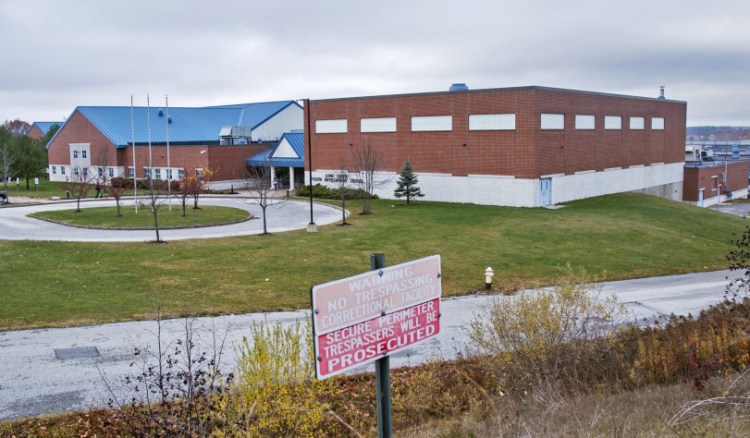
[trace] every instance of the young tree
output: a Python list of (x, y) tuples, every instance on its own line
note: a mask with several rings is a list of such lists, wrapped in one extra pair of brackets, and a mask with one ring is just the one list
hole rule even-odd
[(151, 168), (147, 177), (148, 189), (146, 193), (146, 198), (152, 214), (153, 218), (155, 235), (155, 239), (154, 243), (165, 243), (160, 237), (158, 214), (158, 210), (163, 204), (162, 181), (157, 181), (153, 180), (152, 175), (153, 170)]
[(18, 136), (14, 138), (16, 155), (13, 169), (18, 176), (25, 179), (27, 191), (30, 187), (30, 179), (44, 175), (44, 171), (47, 166), (47, 155), (45, 147), (40, 141), (24, 136)]
[(216, 170), (205, 168), (207, 169), (197, 169), (195, 170), (197, 182), (198, 182), (196, 190), (192, 194), (194, 202), (193, 209), (199, 209), (198, 202), (201, 192), (208, 189), (211, 179), (214, 174)]
[(404, 164), (399, 178), (397, 182), (397, 188), (395, 189), (394, 196), (398, 198), (406, 197), (406, 203), (409, 204), (412, 197), (423, 197), (424, 195), (418, 186), (418, 176), (413, 172), (409, 157), (407, 158)]
[(111, 179), (109, 190), (110, 195), (115, 199), (116, 203), (116, 217), (122, 217), (121, 211), (121, 207), (120, 202), (125, 190), (124, 185), (124, 179), (121, 177), (117, 177)]
[(363, 193), (361, 214), (366, 215), (371, 213), (371, 202), (375, 188), (385, 183), (376, 179), (376, 174), (380, 168), (381, 164), (379, 155), (376, 147), (369, 143), (365, 143), (356, 146), (352, 151), (353, 155), (354, 166), (358, 174), (358, 178), (354, 181), (358, 184)]
[(187, 203), (187, 199), (194, 196), (194, 194), (200, 192), (200, 182), (197, 176), (184, 173), (182, 177), (179, 182), (179, 195), (181, 203), (182, 212), (182, 216), (185, 217), (186, 215)]
[(263, 235), (269, 234), (267, 230), (267, 208), (270, 206), (280, 206), (283, 201), (281, 200), (274, 202), (270, 195), (273, 189), (273, 182), (271, 176), (271, 166), (267, 161), (264, 165), (253, 167), (247, 169), (247, 182), (246, 186), (249, 192), (253, 195), (253, 199), (260, 207), (262, 212), (263, 230)]
[(346, 169), (346, 164), (344, 159), (341, 160), (340, 170), (336, 174), (336, 178), (337, 188), (340, 193), (342, 205), (342, 226), (351, 225), (346, 219), (346, 200), (347, 184), (349, 180), (348, 173)]
[(15, 154), (11, 131), (4, 127), (0, 127), (0, 177), (2, 178), (4, 186), (4, 190), (8, 190), (7, 181), (15, 162)]
[(74, 168), (72, 175), (68, 179), (65, 183), (61, 184), (61, 188), (71, 194), (76, 200), (76, 212), (80, 212), (80, 199), (86, 197), (88, 192), (91, 188), (91, 180), (90, 173), (88, 168)]

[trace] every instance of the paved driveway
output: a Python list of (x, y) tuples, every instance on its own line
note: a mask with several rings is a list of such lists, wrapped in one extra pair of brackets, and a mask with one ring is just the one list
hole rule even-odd
[[(30, 213), (51, 210), (66, 210), (75, 208), (75, 203), (62, 202), (39, 204), (25, 206), (0, 208), (0, 240), (43, 240), (66, 241), (145, 241), (154, 240), (155, 234), (153, 230), (103, 230), (72, 227), (48, 222), (28, 217)], [(235, 224), (200, 228), (160, 230), (160, 236), (164, 241), (201, 238), (210, 238), (256, 234), (262, 233), (262, 220), (258, 219)], [(272, 233), (306, 228), (310, 218), (309, 203), (295, 200), (286, 200), (267, 208), (268, 231)], [(233, 207), (249, 211), (258, 218), (262, 218), (262, 211), (253, 198), (201, 197), (200, 204)], [(314, 218), (317, 225), (324, 225), (337, 222), (341, 217), (341, 210), (333, 206), (322, 204), (314, 204)], [(90, 200), (81, 203), (82, 208), (105, 206), (114, 206), (115, 202), (111, 200), (97, 201)], [(132, 204), (132, 199), (127, 199), (122, 204)], [(180, 208), (176, 200), (171, 208)], [(144, 207), (143, 214), (149, 214)], [(162, 209), (169, 208), (165, 204)]]

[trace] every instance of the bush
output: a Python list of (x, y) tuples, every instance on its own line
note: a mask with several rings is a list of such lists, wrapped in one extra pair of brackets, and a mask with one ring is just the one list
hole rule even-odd
[[(624, 320), (624, 309), (613, 296), (600, 300), (600, 286), (591, 283), (584, 271), (575, 272), (569, 266), (554, 288), (531, 291), (511, 298), (500, 298), (492, 305), (487, 314), (477, 315), (470, 326), (470, 338), (481, 353), (490, 353), (490, 365), (495, 368), (503, 383), (522, 390), (541, 387), (556, 391), (572, 388), (584, 382), (607, 380), (613, 372), (622, 373), (618, 352), (622, 350), (622, 346), (611, 342), (616, 325)], [(613, 358), (604, 363), (599, 359), (606, 356)]]
[[(341, 189), (335, 188), (329, 188), (320, 184), (312, 186), (314, 198), (325, 199), (341, 199)], [(363, 189), (343, 188), (346, 199), (362, 199), (366, 197), (367, 193)], [(310, 186), (304, 185), (297, 190), (297, 196), (306, 197), (310, 196)], [(370, 199), (378, 199), (377, 195), (371, 195)]]

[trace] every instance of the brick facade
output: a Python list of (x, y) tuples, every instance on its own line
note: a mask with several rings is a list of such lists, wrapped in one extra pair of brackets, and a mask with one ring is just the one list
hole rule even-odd
[[(494, 176), (534, 181), (547, 176), (558, 178), (583, 172), (604, 172), (612, 169), (683, 163), (684, 157), (686, 102), (535, 87), (515, 88), (335, 99), (312, 101), (309, 108), (312, 128), (312, 154), (313, 172), (340, 169), (342, 160), (348, 160), (347, 168), (354, 171), (350, 151), (354, 148), (369, 144), (377, 147), (383, 173), (398, 173), (408, 156), (416, 173), (437, 174), (459, 181), (461, 177)], [(482, 114), (515, 114), (515, 130), (469, 130), (469, 116)], [(450, 131), (412, 132), (411, 122), (412, 116), (451, 116), (452, 126)], [(360, 132), (361, 118), (396, 117), (396, 132), (376, 133)], [(316, 120), (347, 119), (347, 133), (315, 133)], [(564, 130), (542, 130), (540, 120), (542, 113), (564, 114)], [(595, 115), (595, 130), (579, 130), (575, 128), (575, 115)], [(604, 130), (604, 116), (621, 116), (622, 129)], [(630, 116), (644, 118), (645, 125), (643, 130), (629, 129)], [(664, 118), (664, 130), (651, 129), (652, 117)], [(458, 193), (440, 195), (444, 201), (449, 197), (459, 202), (469, 202)], [(674, 166), (667, 166), (671, 176), (658, 181), (674, 184)], [(575, 199), (577, 195), (559, 193), (558, 200)], [(527, 200), (511, 203), (515, 205), (536, 205), (540, 203)], [(654, 167), (649, 174), (659, 174), (661, 168)], [(608, 193), (605, 186), (601, 194)]]
[[(705, 163), (698, 166), (686, 166), (684, 170), (684, 181), (683, 200), (693, 203), (700, 203), (700, 192), (703, 191), (703, 198), (704, 206), (713, 205), (721, 200), (720, 196), (725, 196), (727, 188), (733, 193), (733, 197), (746, 196), (748, 187), (748, 177), (750, 173), (750, 161), (746, 161)], [(724, 183), (724, 175), (726, 171), (726, 187)]]

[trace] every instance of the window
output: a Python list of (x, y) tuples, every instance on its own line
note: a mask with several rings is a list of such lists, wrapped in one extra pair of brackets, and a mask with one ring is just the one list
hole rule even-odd
[(643, 130), (645, 126), (644, 117), (630, 117), (630, 129), (633, 130)]
[(84, 178), (88, 178), (88, 169), (86, 168), (83, 169), (83, 174)]
[(178, 169), (178, 179), (181, 180), (184, 178), (184, 170), (182, 169)]
[(73, 158), (78, 158), (78, 150), (74, 149), (73, 152)]
[(101, 167), (99, 167), (97, 168), (98, 174), (99, 177), (103, 177), (104, 173), (104, 169)]
[(564, 114), (549, 114), (541, 113), (541, 130), (560, 130), (564, 129)]
[(84, 148), (82, 151), (81, 149), (81, 156), (83, 159), (87, 158), (87, 152)]
[(155, 171), (155, 179), (160, 180), (161, 180), (161, 170), (160, 168), (156, 168)]
[(712, 191), (716, 191), (718, 187), (718, 177), (714, 176), (712, 178), (711, 189)]
[(64, 166), (62, 166), (60, 167), (61, 175), (65, 175), (66, 173), (66, 167)]
[(515, 114), (479, 114), (477, 115), (469, 115), (469, 130), (473, 131), (484, 130), (515, 130)]
[(114, 168), (108, 168), (108, 175), (110, 178), (114, 177)]
[(622, 117), (620, 116), (605, 116), (605, 130), (618, 130), (622, 129)]
[(52, 166), (51, 169), (53, 175), (56, 175), (57, 174), (57, 170), (56, 166)]
[(150, 178), (151, 176), (151, 169), (147, 168), (149, 167), (145, 167), (143, 168), (144, 172), (144, 178)]
[(129, 167), (128, 170), (128, 176), (132, 178), (133, 177), (135, 177), (135, 169), (133, 167)]
[(388, 117), (386, 118), (362, 118), (360, 121), (360, 129), (362, 133), (369, 132), (396, 132), (396, 117)]
[(448, 115), (449, 116), (415, 116), (411, 118), (411, 130), (419, 132), (428, 131), (452, 131), (452, 116)]
[(651, 129), (654, 130), (664, 130), (664, 118), (660, 117), (653, 117), (651, 120)]
[(75, 176), (79, 176), (79, 169), (77, 166), (73, 168), (73, 172)]
[(347, 133), (347, 119), (336, 119), (334, 120), (317, 120), (315, 123), (315, 129), (316, 133)]
[(595, 130), (595, 115), (575, 115), (575, 129), (580, 130)]
[(167, 180), (170, 180), (170, 182), (173, 178), (173, 172), (171, 168), (167, 168), (169, 169), (166, 169)]

